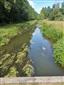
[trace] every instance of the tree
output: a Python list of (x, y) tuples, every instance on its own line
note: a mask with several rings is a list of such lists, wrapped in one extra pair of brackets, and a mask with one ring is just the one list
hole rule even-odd
[(28, 20), (35, 19), (37, 16), (37, 14), (34, 10), (29, 4), (27, 0), (0, 0), (0, 23), (8, 23), (19, 22)]
[(59, 2), (58, 4), (53, 4), (52, 8), (48, 7), (42, 8), (40, 15), (40, 18), (43, 19), (58, 20), (63, 20), (64, 12), (64, 3), (62, 3), (62, 7), (60, 8)]
[(53, 20), (62, 20), (62, 12), (61, 14), (60, 9), (59, 2), (58, 4), (54, 4), (52, 10), (50, 14), (50, 19)]

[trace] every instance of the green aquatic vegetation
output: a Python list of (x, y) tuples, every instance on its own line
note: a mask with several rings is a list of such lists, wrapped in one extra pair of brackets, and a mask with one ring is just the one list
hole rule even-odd
[(14, 66), (10, 68), (8, 74), (4, 77), (11, 77), (9, 76), (13, 77), (16, 77), (17, 71), (15, 67)]
[(6, 59), (7, 61), (10, 56), (10, 54), (7, 54), (3, 55), (0, 59), (0, 67), (3, 63), (3, 61), (4, 63)]
[(5, 54), (7, 55), (3, 55), (1, 60), (0, 61), (0, 74), (1, 72), (0, 76), (3, 76), (7, 74), (9, 69), (13, 64), (15, 59), (15, 54), (11, 55), (9, 54)]
[[(29, 62), (30, 60), (27, 55), (28, 48), (26, 45), (23, 49), (22, 48), (20, 52), (17, 52), (17, 54), (11, 54), (13, 55), (9, 54), (5, 54), (1, 57), (0, 62), (0, 74), (1, 72), (0, 76), (3, 77), (9, 77), (22, 76), (27, 76), (31, 75), (31, 71), (32, 73), (31, 68), (32, 67), (31, 62)], [(28, 68), (26, 66), (26, 69), (24, 69), (26, 65), (28, 65), (29, 64), (29, 70), (30, 70), (29, 74), (26, 74)], [(25, 73), (25, 71), (26, 71), (26, 72)]]
[[(32, 30), (33, 32), (36, 21), (29, 21), (24, 23), (13, 24), (12, 26), (10, 25), (0, 27), (0, 36), (1, 34), (0, 38), (0, 46), (2, 46), (1, 45), (4, 41), (4, 44), (3, 45), (5, 46), (0, 47), (0, 48), (0, 74), (1, 72), (0, 77), (11, 77), (18, 76), (16, 77), (23, 76), (27, 76), (23, 70), (24, 67), (27, 63), (29, 64), (29, 65), (33, 65), (32, 64), (30, 61), (29, 63), (27, 62), (31, 60), (29, 59), (27, 55), (28, 51), (28, 45), (27, 47), (28, 41), (30, 38), (30, 34)], [(27, 33), (28, 39), (25, 40), (24, 37), (26, 36), (25, 33)], [(9, 39), (10, 40), (8, 44), (7, 39)], [(14, 41), (13, 40), (13, 39), (17, 39)], [(19, 42), (15, 42), (16, 40)], [(17, 48), (17, 46), (18, 47), (18, 51)], [(28, 33), (29, 31), (29, 35)], [(19, 40), (18, 38), (19, 36)], [(5, 38), (5, 42), (4, 40)], [(18, 43), (18, 46), (17, 45)]]
[(30, 62), (29, 61), (29, 57), (28, 59), (27, 53), (28, 49), (26, 45), (24, 49), (22, 50), (24, 51), (19, 52), (17, 55), (17, 59), (15, 63), (17, 63), (15, 65), (17, 69), (18, 73), (17, 72), (17, 76), (31, 76), (33, 72), (32, 73), (33, 69), (33, 68)]
[(25, 75), (30, 77), (31, 76), (34, 74), (34, 69), (32, 65), (28, 64), (26, 64), (23, 69), (23, 71)]
[(10, 38), (17, 35), (17, 30), (18, 30), (15, 25), (11, 25), (13, 26), (10, 25), (8, 26), (1, 26), (0, 29), (0, 46), (7, 44), (9, 42)]
[(16, 64), (22, 67), (23, 67), (23, 66), (26, 61), (26, 53), (22, 52), (19, 52), (17, 55), (17, 57)]

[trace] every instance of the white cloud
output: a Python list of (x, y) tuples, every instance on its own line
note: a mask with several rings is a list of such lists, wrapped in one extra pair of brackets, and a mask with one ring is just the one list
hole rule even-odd
[(38, 8), (36, 8), (36, 11), (39, 15), (42, 9), (42, 7)]
[(42, 7), (37, 7), (36, 2), (35, 4), (33, 0), (27, 0), (32, 7), (33, 8), (34, 8), (37, 13), (41, 13), (39, 12), (41, 11)]
[(27, 0), (32, 7), (34, 8), (35, 6), (34, 7), (34, 2), (31, 0)]

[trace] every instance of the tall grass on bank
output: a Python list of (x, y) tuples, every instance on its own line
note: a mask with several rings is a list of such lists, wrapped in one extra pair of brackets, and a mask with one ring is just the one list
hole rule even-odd
[[(62, 28), (60, 30), (60, 26), (58, 29), (56, 25), (55, 26), (56, 22), (55, 21), (55, 25), (54, 23), (46, 22), (41, 22), (41, 24), (40, 24), (42, 27), (42, 29), (41, 29), (44, 36), (49, 39), (52, 43), (56, 43), (55, 42), (63, 37), (63, 31), (61, 30)], [(58, 23), (58, 25), (59, 25), (59, 24)]]
[(41, 25), (42, 29), (41, 29), (44, 36), (52, 42), (54, 50), (54, 57), (55, 63), (59, 64), (61, 67), (64, 67), (64, 22), (60, 21), (40, 21), (39, 24)]
[(0, 46), (7, 44), (10, 40), (11, 38), (17, 35), (21, 32), (29, 28), (29, 26), (35, 23), (37, 21), (33, 20), (35, 21), (29, 21), (21, 23), (15, 24), (9, 24), (5, 26), (0, 26)]
[(55, 43), (53, 47), (54, 49), (54, 55), (55, 63), (58, 63), (60, 66), (64, 68), (64, 38), (62, 38), (56, 42), (56, 45)]

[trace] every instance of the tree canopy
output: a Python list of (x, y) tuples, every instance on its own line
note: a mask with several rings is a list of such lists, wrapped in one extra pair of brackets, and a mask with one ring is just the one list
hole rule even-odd
[(37, 16), (37, 14), (34, 10), (29, 4), (27, 0), (0, 0), (0, 23), (7, 23), (16, 22), (20, 22), (24, 20), (28, 20), (35, 19)]
[(51, 9), (51, 7), (46, 7), (42, 8), (40, 15), (40, 19), (44, 19), (57, 20), (64, 20), (64, 1), (61, 5), (61, 8), (59, 3), (53, 5)]

